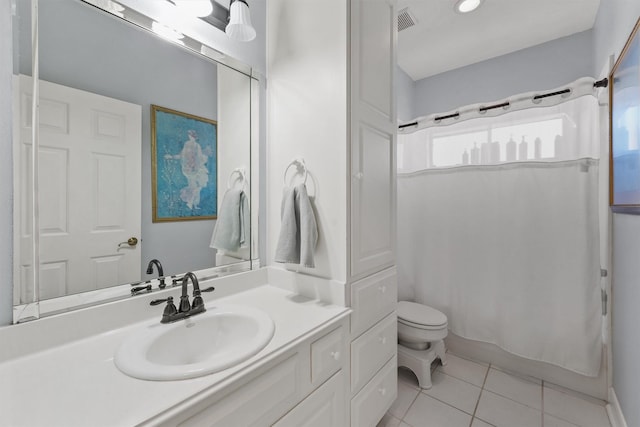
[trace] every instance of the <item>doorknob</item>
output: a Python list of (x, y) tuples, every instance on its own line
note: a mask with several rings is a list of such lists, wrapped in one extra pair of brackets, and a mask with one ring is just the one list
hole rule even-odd
[(123, 245), (127, 245), (131, 247), (135, 247), (137, 245), (138, 241), (139, 240), (135, 237), (130, 237), (126, 242), (122, 242), (118, 244), (118, 248), (121, 248)]

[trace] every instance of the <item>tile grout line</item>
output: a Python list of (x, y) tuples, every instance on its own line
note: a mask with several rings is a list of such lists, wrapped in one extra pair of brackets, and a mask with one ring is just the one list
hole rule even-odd
[(541, 379), (541, 426), (544, 427), (544, 413), (545, 415), (544, 408), (544, 381), (545, 380)]
[(473, 417), (473, 414), (459, 408), (450, 403), (449, 403), (434, 396), (432, 396), (425, 392), (421, 391), (420, 393), (424, 394), (425, 396), (429, 398), (437, 401), (452, 408), (456, 410), (472, 417)]
[[(499, 392), (487, 389), (486, 391), (500, 397), (516, 403), (520, 405), (525, 406), (531, 409), (536, 410), (540, 410), (542, 409), (529, 405), (531, 404), (524, 403), (518, 400), (513, 399), (513, 398), (500, 393)], [(493, 368), (494, 369), (500, 371), (499, 369)], [(506, 373), (508, 375), (512, 375), (507, 373)], [(531, 383), (534, 384), (536, 383)]]
[(471, 427), (473, 423), (473, 420), (476, 418), (476, 414), (482, 394), (492, 365), (493, 364), (489, 363), (483, 382), (482, 386), (481, 386), (479, 395), (474, 409), (469, 427)]
[(409, 425), (411, 425), (409, 423), (404, 420), (404, 419), (408, 413), (412, 406), (414, 404), (421, 392), (419, 387), (418, 392), (414, 398), (411, 403), (407, 408), (406, 410), (400, 418), (401, 423), (403, 423), (403, 422)]

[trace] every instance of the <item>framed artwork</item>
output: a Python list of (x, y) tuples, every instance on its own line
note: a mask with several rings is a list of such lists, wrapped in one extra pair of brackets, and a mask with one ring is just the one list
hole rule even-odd
[(196, 116), (157, 106), (152, 104), (151, 109), (152, 209), (153, 222), (217, 219), (217, 121)]
[(640, 19), (639, 19), (624, 47), (609, 76), (610, 86), (610, 204), (613, 212), (640, 214), (640, 29)]

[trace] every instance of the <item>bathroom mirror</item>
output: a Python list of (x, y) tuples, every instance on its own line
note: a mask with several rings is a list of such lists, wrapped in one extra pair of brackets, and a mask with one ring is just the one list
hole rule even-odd
[[(186, 271), (200, 271), (207, 277), (248, 269), (257, 257), (257, 224), (256, 199), (255, 149), (250, 143), (257, 135), (257, 82), (250, 68), (124, 4), (145, 2), (98, 0), (17, 0), (14, 27), (14, 267), (14, 321), (131, 295), (131, 284), (159, 277), (157, 266), (147, 275), (147, 266), (152, 259), (160, 260), (164, 276), (179, 276)], [(234, 223), (243, 237), (237, 244), (211, 239), (217, 223)], [(222, 221), (222, 215), (233, 215), (238, 203), (221, 206), (227, 191), (241, 198), (242, 218), (238, 221)], [(159, 219), (153, 214), (170, 207), (169, 219)], [(32, 43), (32, 30), (37, 29), (37, 43)], [(35, 145), (40, 156), (31, 156)], [(156, 0), (149, 4), (172, 3)], [(158, 280), (150, 283), (157, 290)], [(164, 281), (171, 287), (171, 277)]]

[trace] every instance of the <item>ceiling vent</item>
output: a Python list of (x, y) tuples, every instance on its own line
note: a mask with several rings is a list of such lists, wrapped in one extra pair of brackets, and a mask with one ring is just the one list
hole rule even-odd
[(399, 32), (416, 25), (417, 21), (411, 12), (410, 12), (408, 7), (399, 11), (398, 16), (398, 30)]

